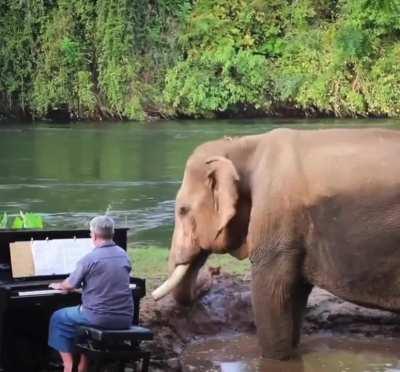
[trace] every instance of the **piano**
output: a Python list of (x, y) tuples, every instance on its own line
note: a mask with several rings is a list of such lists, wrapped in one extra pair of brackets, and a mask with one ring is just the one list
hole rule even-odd
[[(90, 230), (0, 230), (0, 372), (19, 372), (24, 371), (39, 372), (47, 369), (52, 355), (57, 356), (47, 345), (48, 325), (51, 314), (58, 308), (80, 304), (80, 292), (66, 293), (48, 288), (49, 283), (65, 279), (68, 275), (39, 276), (19, 278), (13, 278), (11, 268), (10, 248), (9, 243), (17, 241), (27, 241), (32, 240), (86, 238), (90, 238)], [(138, 324), (140, 301), (145, 294), (145, 279), (131, 277), (130, 282), (134, 304), (133, 324)], [(116, 228), (114, 238), (115, 243), (126, 250), (127, 246), (127, 228)]]

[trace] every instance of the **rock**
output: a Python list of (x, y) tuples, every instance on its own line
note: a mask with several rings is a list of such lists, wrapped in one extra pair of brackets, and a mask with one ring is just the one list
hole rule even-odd
[(180, 371), (181, 369), (181, 364), (179, 358), (175, 357), (177, 358), (171, 358), (166, 361), (166, 364), (169, 370), (174, 371)]

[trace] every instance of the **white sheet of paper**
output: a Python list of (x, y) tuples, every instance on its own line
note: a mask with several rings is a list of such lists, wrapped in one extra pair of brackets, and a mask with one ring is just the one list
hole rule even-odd
[(75, 268), (78, 261), (85, 255), (93, 250), (94, 246), (90, 238), (83, 239), (63, 239), (41, 240), (32, 242), (32, 253), (35, 270), (35, 275), (44, 275), (67, 274), (71, 273)]

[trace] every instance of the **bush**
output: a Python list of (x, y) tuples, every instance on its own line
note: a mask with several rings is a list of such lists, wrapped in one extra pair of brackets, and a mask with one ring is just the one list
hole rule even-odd
[(73, 118), (108, 118), (141, 120), (153, 115), (206, 117), (251, 112), (270, 114), (288, 108), (300, 110), (306, 114), (325, 114), (339, 116), (399, 116), (398, 52), (400, 40), (400, 0), (200, 0), (61, 0), (38, 2), (0, 0), (0, 112), (44, 117), (55, 110), (65, 110)]

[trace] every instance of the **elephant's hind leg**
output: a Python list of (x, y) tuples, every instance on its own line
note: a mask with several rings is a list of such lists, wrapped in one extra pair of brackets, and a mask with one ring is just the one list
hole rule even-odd
[(278, 262), (266, 264), (253, 265), (252, 272), (252, 298), (258, 337), (262, 351), (263, 357), (282, 360), (290, 358), (294, 354), (294, 350), (297, 346), (299, 342), (302, 317), (311, 288), (309, 284), (303, 282), (294, 276), (293, 267), (285, 258), (277, 258)]

